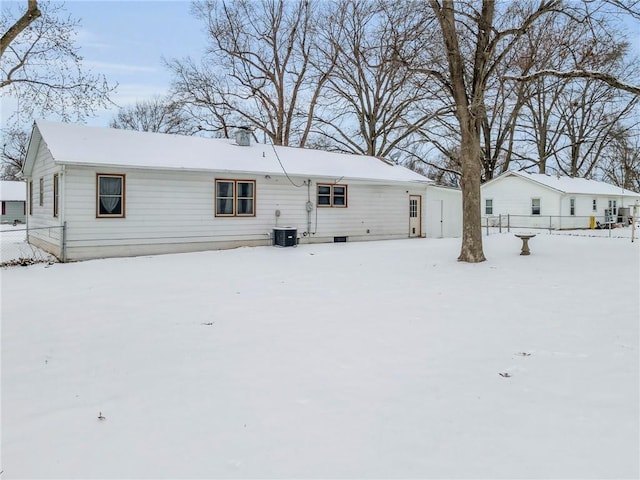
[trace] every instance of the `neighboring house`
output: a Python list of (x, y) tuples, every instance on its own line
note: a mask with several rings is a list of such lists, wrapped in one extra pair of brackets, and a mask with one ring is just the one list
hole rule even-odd
[(28, 209), (29, 242), (65, 260), (197, 251), (255, 245), (271, 245), (277, 237), (275, 228), (287, 227), (287, 234), (295, 233), (295, 243), (334, 242), (450, 235), (461, 232), (460, 206), (457, 217), (446, 217), (453, 224), (428, 232), (429, 202), (445, 202), (461, 204), (461, 197), (431, 186), (431, 180), (399, 165), (373, 157), (251, 143), (248, 131), (240, 130), (235, 140), (161, 134), (37, 121), (34, 126), (23, 171), (29, 186)]
[(508, 171), (481, 186), (481, 206), (483, 216), (492, 218), (495, 224), (495, 217), (510, 215), (510, 225), (539, 228), (567, 229), (576, 228), (588, 228), (594, 224), (627, 223), (633, 206), (640, 204), (640, 194), (600, 181), (561, 176)]
[(13, 223), (11, 224), (24, 223), (26, 220), (26, 183), (22, 181), (0, 181), (1, 218), (0, 223)]

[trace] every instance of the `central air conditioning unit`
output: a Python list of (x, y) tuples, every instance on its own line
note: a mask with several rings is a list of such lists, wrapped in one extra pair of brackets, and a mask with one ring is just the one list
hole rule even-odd
[(273, 230), (273, 235), (274, 245), (283, 247), (294, 246), (297, 244), (297, 229), (292, 227), (275, 227)]

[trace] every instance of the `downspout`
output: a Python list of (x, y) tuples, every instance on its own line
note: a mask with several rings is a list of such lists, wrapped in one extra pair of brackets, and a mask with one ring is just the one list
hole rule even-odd
[(311, 223), (312, 225), (311, 215), (313, 208), (313, 204), (311, 201), (310, 191), (311, 185), (311, 180), (307, 178), (307, 182), (308, 199), (306, 204), (307, 218), (307, 235), (311, 236)]
[[(66, 254), (67, 232), (67, 223), (65, 219), (65, 207), (64, 209), (66, 195), (65, 194), (66, 190), (64, 187), (66, 183), (66, 165), (63, 164), (61, 168), (61, 174), (58, 180), (58, 214), (62, 224), (61, 247), (61, 262), (66, 263)], [(60, 177), (62, 178), (60, 182)]]
[(559, 211), (558, 222), (558, 226), (557, 230), (561, 230), (562, 228), (562, 220), (563, 208), (562, 210), (563, 199), (565, 195), (563, 194), (561, 194), (559, 198)]

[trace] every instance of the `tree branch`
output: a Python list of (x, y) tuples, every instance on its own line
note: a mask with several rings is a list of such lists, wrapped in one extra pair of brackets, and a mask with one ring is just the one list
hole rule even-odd
[(626, 91), (635, 95), (640, 95), (640, 86), (631, 85), (620, 80), (614, 76), (603, 72), (588, 70), (581, 70), (561, 71), (549, 69), (538, 71), (528, 75), (520, 76), (502, 76), (506, 80), (512, 80), (524, 82), (534, 80), (543, 77), (552, 76), (558, 78), (574, 78), (595, 79), (603, 82), (615, 88)]
[(20, 19), (17, 20), (16, 23), (9, 28), (0, 39), (0, 59), (7, 48), (19, 34), (23, 31), (34, 21), (41, 16), (41, 12), (38, 7), (37, 0), (28, 0), (28, 5), (27, 10)]

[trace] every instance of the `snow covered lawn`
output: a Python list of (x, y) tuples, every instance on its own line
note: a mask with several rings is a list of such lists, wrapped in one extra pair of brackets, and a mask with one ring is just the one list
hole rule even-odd
[(458, 263), (459, 240), (416, 240), (316, 245), (293, 248), (262, 247), (200, 253), (7, 268), (2, 271), (2, 480), (16, 478), (639, 478), (639, 393), (640, 241), (540, 234), (530, 241), (531, 257), (519, 256), (521, 242), (511, 234), (485, 236), (486, 262), (474, 265)]

